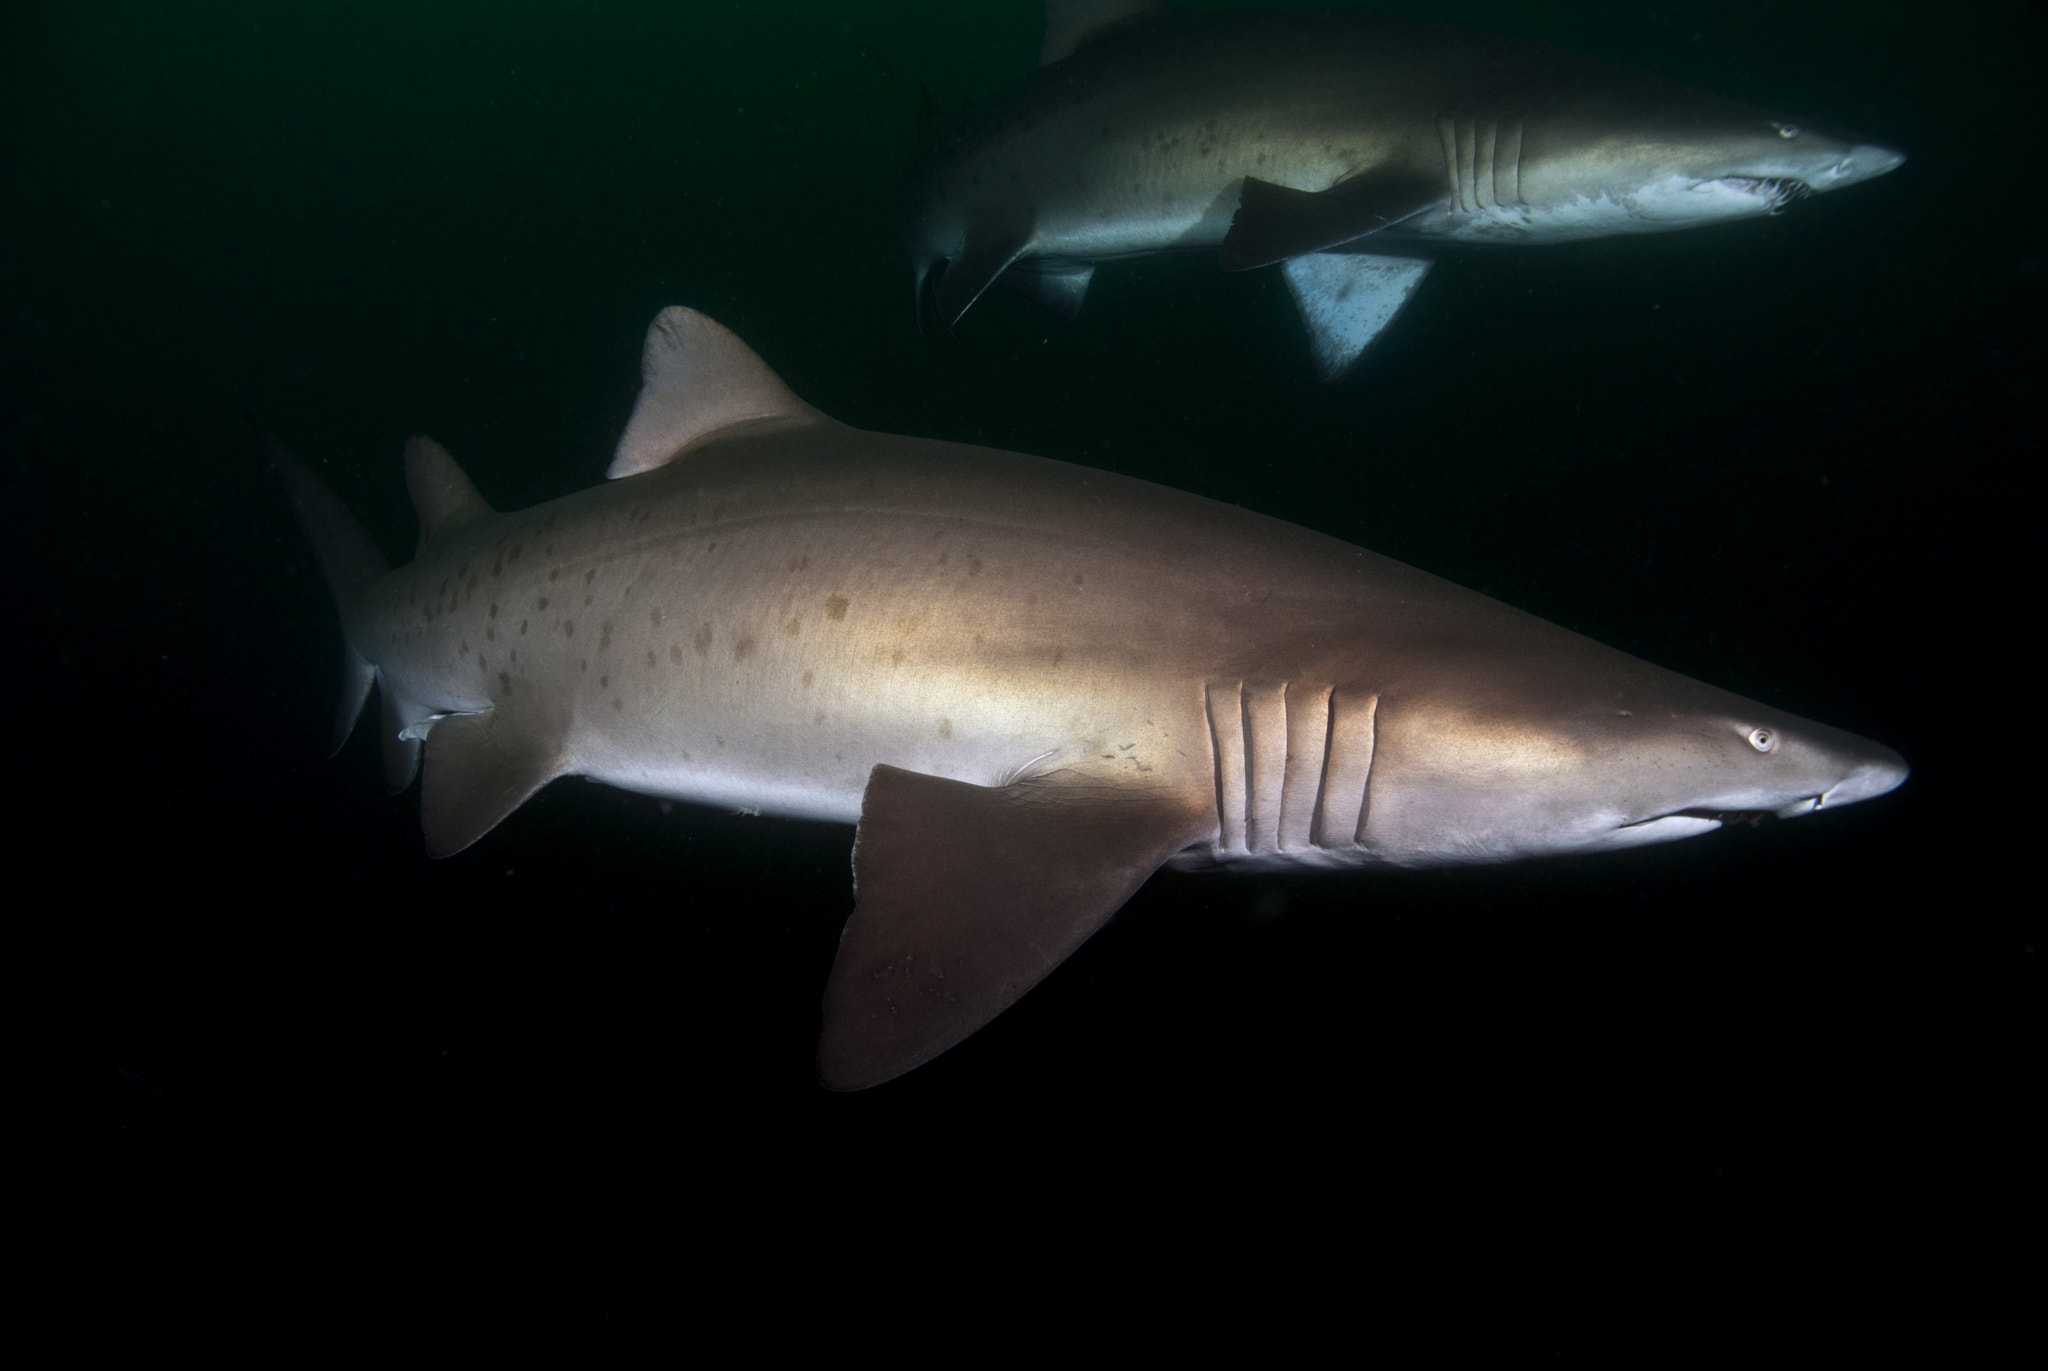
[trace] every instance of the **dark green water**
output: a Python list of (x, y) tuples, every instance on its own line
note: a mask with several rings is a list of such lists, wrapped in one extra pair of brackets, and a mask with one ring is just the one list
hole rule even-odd
[[(907, 1164), (936, 1148), (948, 1164), (1021, 1128), (1074, 1129), (1090, 1156), (1159, 1145), (1216, 1166), (1283, 1148), (1443, 1184), (1525, 1167), (1712, 1197), (1796, 1190), (1839, 1203), (1914, 1165), (1901, 1121), (1957, 1120), (1950, 1137), (2009, 1138), (2000, 1113), (2038, 976), (2013, 855), (2039, 805), (2035, 691), (2012, 649), (2039, 634), (2034, 552), (2044, 296), (2040, 12), (2022, 4), (1382, 5), (1546, 39), (1906, 148), (1903, 171), (1770, 219), (1712, 231), (1447, 258), (1354, 378), (1318, 387), (1276, 274), (1221, 275), (1200, 257), (1111, 264), (1071, 324), (996, 292), (945, 342), (918, 337), (890, 207), (916, 137), (916, 78), (953, 106), (1026, 73), (1036, 48), (1036, 7), (1006, 4), (222, 4), (16, 3), (0, 23), (6, 176), (0, 337), (13, 597), (17, 919), (81, 947), (102, 1130), (134, 1169), (199, 1156), (318, 1166), (340, 1154), (426, 1176), (644, 1174), (889, 1146)], [(324, 591), (242, 427), (249, 408), (321, 469), (394, 554), (414, 537), (396, 459), (409, 432), (439, 437), (498, 507), (519, 507), (598, 480), (635, 392), (641, 331), (667, 303), (690, 303), (737, 329), (808, 401), (850, 423), (1060, 456), (1233, 501), (1372, 547), (1676, 669), (1895, 745), (1917, 768), (1901, 793), (1845, 812), (1623, 855), (1476, 872), (1289, 879), (1161, 876), (1045, 987), (964, 1047), (887, 1089), (842, 1099), (811, 1084), (817, 997), (850, 899), (848, 830), (694, 811), (564, 780), (459, 859), (423, 858), (413, 796), (383, 796), (366, 731), (325, 762), (339, 643)]]

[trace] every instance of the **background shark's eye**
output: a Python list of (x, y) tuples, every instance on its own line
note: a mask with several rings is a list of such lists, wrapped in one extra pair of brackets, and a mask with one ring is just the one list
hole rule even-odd
[(1773, 126), (1781, 138), (1788, 139), (1797, 137), (1801, 131), (1799, 127), (1795, 125), (1782, 123), (1774, 123)]
[(1777, 737), (1774, 731), (1766, 727), (1757, 727), (1748, 734), (1748, 741), (1759, 753), (1768, 753), (1774, 750), (1777, 744)]

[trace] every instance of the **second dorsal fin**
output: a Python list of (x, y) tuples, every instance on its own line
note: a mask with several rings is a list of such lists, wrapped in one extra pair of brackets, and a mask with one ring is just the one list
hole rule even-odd
[(423, 549), (449, 526), (492, 511), (451, 455), (432, 438), (417, 433), (405, 444), (404, 461), (407, 485), (419, 523), (419, 549)]
[(649, 329), (643, 348), (641, 391), (606, 475), (614, 479), (646, 471), (669, 462), (702, 437), (743, 420), (780, 417), (815, 417), (816, 411), (795, 396), (782, 381), (743, 341), (719, 324), (694, 310), (674, 305), (660, 312)]

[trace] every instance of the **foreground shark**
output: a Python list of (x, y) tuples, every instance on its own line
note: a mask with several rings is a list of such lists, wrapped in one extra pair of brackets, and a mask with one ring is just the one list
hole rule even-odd
[(604, 484), (518, 513), (494, 513), (443, 449), (422, 437), (407, 445), (406, 476), (421, 522), (417, 559), (395, 571), (312, 472), (278, 448), (271, 452), (342, 612), (348, 671), (336, 747), (377, 682), (388, 780), (407, 785), (425, 752), (422, 816), (429, 851), (443, 857), (474, 843), (547, 781), (570, 773), (657, 796), (855, 824), (855, 900), (826, 993), (819, 1073), (828, 1086), (851, 1090), (887, 1080), (953, 1045), (1012, 1003), (1104, 923), (1158, 867), (1429, 866), (1625, 848), (1705, 833), (1731, 814), (1799, 815), (1884, 794), (1907, 775), (1893, 750), (1675, 675), (1373, 553), (1228, 505), (1095, 470), (989, 449), (853, 430), (805, 406), (742, 342), (700, 313), (671, 308), (646, 337), (642, 390)]
[(941, 137), (913, 177), (900, 225), (914, 265), (920, 324), (933, 312), (949, 328), (992, 282), (1012, 288), (1067, 316), (1078, 310), (1097, 262), (1172, 249), (1214, 249), (1228, 271), (1280, 263), (1326, 379), (1342, 375), (1408, 300), (1444, 245), (1540, 243), (1682, 228), (1775, 213), (1803, 194), (1854, 185), (1900, 166), (1902, 153), (1836, 137), (1643, 75), (1540, 45), (1399, 20), (1319, 13), (1176, 14), (1149, 0), (1048, 0), (1041, 69)]

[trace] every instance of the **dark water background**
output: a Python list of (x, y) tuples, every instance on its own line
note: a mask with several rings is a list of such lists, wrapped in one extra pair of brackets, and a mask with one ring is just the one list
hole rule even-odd
[[(1601, 1197), (1753, 1198), (1845, 1212), (1938, 1210), (2033, 1135), (2019, 1104), (2038, 1093), (2030, 842), (2038, 814), (2037, 576), (2043, 229), (2040, 10), (2022, 4), (1461, 3), (1378, 6), (1541, 38), (1908, 149), (1901, 172), (1737, 227), (1447, 258), (1353, 379), (1319, 387), (1277, 274), (1221, 275), (1199, 256), (1111, 264), (1070, 325), (996, 291), (945, 342), (917, 336), (891, 202), (916, 139), (917, 77), (953, 108), (1029, 71), (1039, 23), (1032, 3), (921, 4), (11, 4), (0, 24), (0, 126), (5, 138), (0, 411), (9, 483), (14, 924), (61, 938), (94, 1133), (121, 1185), (157, 1196), (202, 1164), (467, 1187), (511, 1183), (531, 1202), (616, 1186), (649, 1198), (768, 1191), (867, 1165), (912, 1187), (978, 1164), (1100, 1168), (1141, 1188), (1168, 1163), (1221, 1177), (1310, 1180), (1335, 1205), (1533, 1177)], [(571, 780), (556, 783), (470, 852), (438, 864), (422, 856), (415, 795), (383, 795), (368, 729), (324, 761), (340, 649), (325, 591), (242, 426), (249, 407), (320, 469), (394, 555), (414, 538), (397, 459), (407, 433), (439, 437), (501, 509), (596, 482), (635, 393), (641, 332), (667, 303), (690, 303), (737, 330), (809, 401), (848, 423), (1058, 456), (1230, 500), (1374, 548), (1673, 668), (1895, 745), (1917, 768), (1902, 792), (1843, 812), (1613, 856), (1465, 872), (1298, 878), (1160, 875), (1057, 975), (971, 1042), (886, 1089), (838, 1098), (811, 1081), (817, 1000), (850, 898), (848, 829), (697, 811)]]

